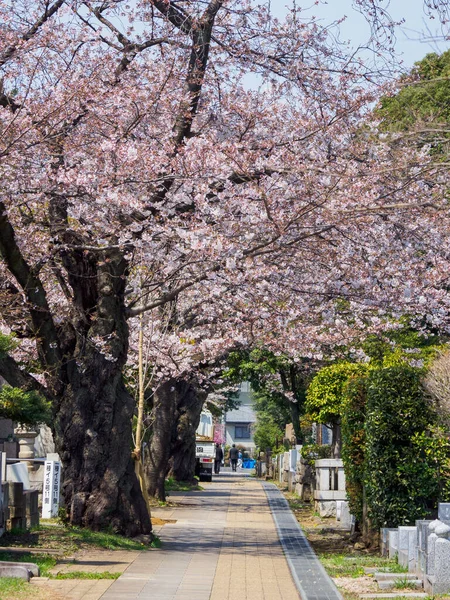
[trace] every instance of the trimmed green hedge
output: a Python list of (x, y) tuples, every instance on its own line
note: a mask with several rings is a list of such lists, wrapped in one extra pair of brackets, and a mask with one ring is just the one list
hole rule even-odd
[(346, 478), (346, 490), (350, 511), (355, 517), (358, 522), (362, 522), (363, 510), (363, 491), (365, 464), (365, 452), (366, 440), (365, 425), (367, 394), (367, 377), (361, 376), (351, 376), (345, 389), (342, 419), (342, 457)]
[(428, 431), (435, 418), (424, 396), (420, 381), (422, 372), (412, 367), (403, 365), (371, 371), (367, 383), (367, 405), (365, 429), (364, 487), (371, 521), (375, 527), (392, 526), (413, 523), (417, 519), (424, 518), (436, 504), (441, 493), (440, 471), (434, 460), (424, 451), (421, 434)]

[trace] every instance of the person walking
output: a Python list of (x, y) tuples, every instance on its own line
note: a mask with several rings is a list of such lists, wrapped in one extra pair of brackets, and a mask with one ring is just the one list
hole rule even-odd
[(232, 471), (236, 471), (237, 464), (238, 458), (239, 453), (237, 447), (236, 449), (235, 444), (233, 444), (229, 451), (229, 458), (231, 463), (232, 469)]
[(220, 445), (220, 444), (217, 443), (215, 447), (215, 453), (214, 468), (214, 472), (217, 476), (220, 472), (220, 470), (221, 464), (223, 460), (223, 451)]

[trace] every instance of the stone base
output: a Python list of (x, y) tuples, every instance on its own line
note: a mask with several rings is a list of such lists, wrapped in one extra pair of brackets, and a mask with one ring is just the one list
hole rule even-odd
[(25, 530), (39, 525), (38, 494), (37, 490), (31, 490), (23, 491), (23, 484), (19, 482), (8, 482), (3, 486), (4, 502), (4, 510), (6, 525), (6, 530), (17, 529)]
[(38, 493), (38, 499), (39, 505), (42, 505), (43, 479), (44, 481), (44, 467), (45, 466), (41, 465), (36, 469), (29, 473), (30, 486), (32, 490), (36, 490)]
[(315, 511), (319, 513), (320, 517), (327, 518), (336, 517), (336, 501), (332, 500), (329, 501), (323, 500), (315, 501)]
[(295, 493), (299, 496), (302, 501), (306, 502), (310, 502), (312, 498), (313, 494), (313, 491), (310, 484), (298, 483), (297, 483), (295, 487)]

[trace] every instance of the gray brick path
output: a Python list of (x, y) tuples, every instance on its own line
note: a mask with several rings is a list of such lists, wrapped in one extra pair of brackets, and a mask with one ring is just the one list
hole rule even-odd
[(154, 516), (170, 519), (176, 519), (176, 523), (165, 524), (159, 532), (163, 545), (161, 549), (142, 552), (119, 579), (102, 595), (101, 600), (209, 600), (223, 537), (231, 489), (216, 484), (209, 487), (204, 492), (191, 494), (171, 493), (170, 499), (176, 497), (178, 504), (177, 508), (166, 508), (153, 511)]
[(344, 600), (322, 567), (302, 532), (286, 501), (276, 486), (237, 474), (224, 472), (201, 492), (172, 494), (169, 500), (176, 499), (174, 505), (155, 510), (152, 515), (165, 519), (173, 519), (177, 522), (163, 524), (158, 533), (163, 543), (161, 549), (142, 552), (121, 576), (101, 595), (101, 600), (300, 600)]
[(263, 482), (263, 487), (266, 493), (281, 543), (283, 548), (294, 580), (300, 593), (302, 600), (343, 600), (342, 596), (323, 567), (310, 545), (283, 495), (273, 483)]

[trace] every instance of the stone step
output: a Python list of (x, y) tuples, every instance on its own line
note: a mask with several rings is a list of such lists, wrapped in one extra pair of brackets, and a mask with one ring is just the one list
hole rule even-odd
[(386, 567), (387, 568), (373, 567), (364, 567), (364, 573), (367, 574), (373, 574), (381, 572), (386, 573), (391, 573), (390, 568)]
[(39, 571), (39, 567), (34, 563), (22, 562), (4, 561), (0, 561), (0, 568), (17, 567), (24, 567), (30, 572), (31, 576), (39, 576), (40, 572)]
[(46, 554), (63, 556), (65, 551), (57, 549), (30, 547), (24, 547), (16, 548), (5, 546), (7, 547), (0, 547), (0, 552), (3, 552), (13, 554)]
[(386, 593), (376, 593), (360, 594), (359, 597), (363, 600), (368, 600), (380, 598), (380, 599), (391, 598), (400, 598), (398, 597), (407, 598), (427, 598), (430, 596), (426, 593), (416, 592), (411, 593), (407, 593), (399, 591), (401, 592), (390, 593), (384, 592)]
[[(380, 589), (388, 589), (395, 588), (395, 585), (398, 581), (402, 581), (401, 579), (393, 580), (395, 579), (391, 579), (389, 580), (382, 580), (378, 581), (379, 590)], [(418, 588), (422, 588), (423, 584), (422, 580), (414, 579), (409, 579), (408, 582), (408, 586)]]
[(413, 580), (417, 579), (417, 575), (413, 573), (404, 573), (406, 572), (400, 573), (388, 572), (376, 571), (374, 574), (374, 579), (378, 581), (393, 580)]
[(22, 579), (28, 582), (30, 581), (30, 571), (26, 567), (22, 566), (17, 566), (13, 565), (11, 566), (0, 566), (0, 577), (4, 577)]

